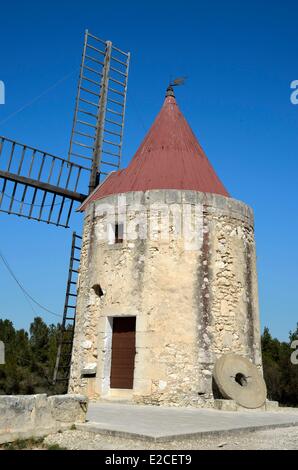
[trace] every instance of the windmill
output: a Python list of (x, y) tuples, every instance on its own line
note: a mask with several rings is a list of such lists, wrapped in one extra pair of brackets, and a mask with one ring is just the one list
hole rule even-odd
[[(67, 158), (62, 158), (19, 142), (0, 136), (0, 212), (59, 226), (69, 228), (71, 215), (77, 205), (83, 201), (110, 172), (119, 169), (121, 160), (130, 53), (121, 50), (108, 41), (101, 40), (86, 30), (85, 35), (69, 150)], [(81, 236), (73, 232), (66, 295), (63, 315), (61, 340), (58, 349), (53, 381), (68, 381), (72, 347), (76, 305), (76, 288), (80, 251)]]

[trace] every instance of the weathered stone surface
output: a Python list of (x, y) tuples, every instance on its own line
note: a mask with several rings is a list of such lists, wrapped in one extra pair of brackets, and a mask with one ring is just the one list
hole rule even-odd
[(235, 401), (234, 400), (222, 399), (215, 399), (214, 402), (214, 408), (219, 410), (226, 411), (236, 411), (237, 409), (237, 405)]
[[(99, 206), (108, 203), (114, 205), (115, 212), (119, 211), (118, 198), (111, 196), (90, 205), (85, 214), (85, 220), (78, 287), (77, 311), (69, 392), (82, 393), (94, 398), (103, 397), (108, 399), (110, 392), (110, 379), (112, 320), (114, 316), (136, 316), (136, 354), (134, 377), (133, 400), (140, 403), (205, 406), (213, 406), (212, 374), (215, 361), (223, 354), (232, 352), (248, 358), (261, 370), (260, 336), (253, 212), (248, 206), (239, 201), (219, 195), (185, 191), (158, 190), (125, 194), (121, 195), (121, 211), (127, 210), (126, 223), (130, 234), (136, 233), (136, 237), (115, 245), (107, 243), (102, 237), (108, 219)], [(161, 214), (150, 210), (150, 204), (168, 205), (171, 210), (182, 211), (187, 204), (194, 208), (198, 203), (201, 216), (196, 227), (197, 245), (186, 239), (183, 233), (176, 237), (176, 226), (171, 215), (168, 231), (162, 240)], [(81, 376), (84, 363), (97, 362), (96, 377)], [(144, 206), (137, 216), (128, 208), (131, 201)], [(99, 283), (105, 295), (99, 297), (91, 287)], [(145, 238), (138, 236), (147, 227), (152, 236)], [(189, 218), (194, 222), (193, 211)]]
[(279, 409), (279, 405), (278, 401), (274, 401), (266, 400), (265, 405), (266, 412), (267, 411), (278, 411)]
[(88, 399), (82, 395), (55, 395), (48, 398), (50, 409), (52, 416), (56, 421), (65, 423), (84, 422), (87, 410)]
[(33, 425), (35, 416), (34, 412), (37, 400), (39, 406), (46, 401), (46, 395), (41, 395), (23, 396), (0, 396), (0, 430), (9, 432), (13, 426), (17, 431), (25, 427), (29, 427)]
[(217, 386), (223, 397), (234, 400), (239, 405), (246, 408), (259, 408), (264, 405), (267, 393), (265, 382), (260, 372), (255, 365), (251, 363), (248, 359), (236, 354), (225, 354), (216, 361), (213, 374)]
[(87, 410), (87, 405), (88, 401), (87, 397), (75, 395), (64, 395), (47, 397), (44, 393), (39, 395), (0, 396), (0, 443), (6, 442), (10, 442), (17, 439), (23, 439), (35, 436), (41, 436), (69, 427), (76, 422), (84, 422)]
[(92, 375), (96, 374), (97, 367), (97, 363), (95, 362), (91, 362), (93, 363), (88, 363), (84, 364), (84, 365), (81, 372), (82, 375)]

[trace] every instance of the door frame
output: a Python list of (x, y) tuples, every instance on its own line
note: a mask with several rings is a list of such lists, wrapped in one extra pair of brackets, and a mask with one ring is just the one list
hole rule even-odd
[[(104, 341), (103, 348), (103, 366), (102, 389), (102, 395), (107, 396), (111, 395), (111, 391), (124, 390), (124, 389), (115, 389), (110, 387), (110, 382), (112, 359), (112, 348), (113, 326), (113, 318), (122, 318), (135, 317), (136, 319), (135, 335), (137, 335), (137, 321), (138, 316), (135, 314), (124, 314), (122, 315), (118, 314), (106, 316), (106, 321)], [(133, 384), (133, 389), (126, 389), (128, 393), (133, 391), (135, 387), (135, 375), (134, 373)], [(135, 362), (134, 364), (134, 372), (135, 370)], [(137, 354), (137, 347), (136, 352)]]

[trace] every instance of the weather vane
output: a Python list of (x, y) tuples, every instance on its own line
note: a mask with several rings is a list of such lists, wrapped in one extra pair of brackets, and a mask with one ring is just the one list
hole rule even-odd
[(178, 77), (176, 78), (170, 81), (170, 82), (167, 88), (166, 96), (175, 96), (174, 93), (173, 87), (177, 86), (184, 85), (185, 81), (186, 81), (187, 77)]

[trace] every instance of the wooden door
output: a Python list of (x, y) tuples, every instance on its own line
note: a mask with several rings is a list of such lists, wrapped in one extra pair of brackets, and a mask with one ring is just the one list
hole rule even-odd
[(135, 351), (135, 339), (136, 317), (114, 317), (113, 322), (112, 349), (111, 367), (110, 384), (110, 388), (132, 389), (133, 386)]

